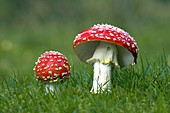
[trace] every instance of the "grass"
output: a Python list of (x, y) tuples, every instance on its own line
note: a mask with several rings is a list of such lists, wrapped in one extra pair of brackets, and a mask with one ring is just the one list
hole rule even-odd
[(169, 113), (170, 109), (170, 69), (166, 62), (165, 57), (161, 57), (154, 61), (150, 59), (140, 57), (137, 65), (113, 71), (112, 84), (112, 92), (110, 93), (105, 92), (100, 94), (91, 94), (90, 89), (92, 85), (92, 72), (87, 70), (85, 66), (83, 67), (84, 71), (77, 71), (72, 65), (72, 74), (71, 78), (63, 83), (57, 83), (61, 85), (61, 92), (54, 92), (54, 94), (45, 94), (44, 88), (44, 84), (36, 81), (34, 74), (26, 75), (21, 75), (13, 70), (13, 74), (8, 78), (4, 77), (7, 75), (0, 76), (3, 81), (1, 84), (0, 95), (0, 113), (25, 113), (29, 112), (34, 113), (48, 112), (51, 113), (55, 112), (60, 113), (111, 113), (115, 112), (138, 113)]

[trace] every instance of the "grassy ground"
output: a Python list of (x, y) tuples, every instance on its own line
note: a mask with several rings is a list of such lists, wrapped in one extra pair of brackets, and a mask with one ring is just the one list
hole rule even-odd
[(1, 76), (2, 81), (0, 91), (0, 113), (25, 113), (29, 112), (33, 113), (44, 112), (54, 113), (52, 112), (61, 113), (111, 113), (115, 112), (138, 113), (169, 113), (170, 111), (170, 75), (170, 70), (168, 66), (164, 56), (157, 58), (157, 60), (153, 61), (147, 58), (143, 58), (140, 56), (138, 65), (132, 66), (114, 71), (113, 70), (112, 83), (112, 93), (92, 94), (89, 92), (92, 85), (92, 71), (88, 71), (84, 65), (84, 71), (75, 71), (73, 64), (72, 69), (72, 75), (70, 79), (62, 83), (57, 83), (61, 85), (61, 92), (54, 92), (54, 94), (45, 94), (44, 88), (44, 84), (37, 82), (33, 74), (27, 75), (20, 75), (14, 70), (12, 75), (8, 78), (5, 77), (6, 75)]

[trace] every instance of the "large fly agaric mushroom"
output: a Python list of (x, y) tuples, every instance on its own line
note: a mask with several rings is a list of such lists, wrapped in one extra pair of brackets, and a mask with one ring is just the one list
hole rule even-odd
[(123, 67), (132, 64), (132, 65), (136, 63), (137, 56), (138, 52), (138, 47), (135, 41), (128, 33), (121, 29), (117, 27), (111, 25), (105, 24), (98, 24), (83, 31), (79, 34), (76, 37), (74, 41), (74, 49), (77, 55), (81, 60), (94, 66), (94, 72), (93, 85), (91, 89), (91, 92), (96, 93), (106, 90), (110, 91), (111, 83), (111, 69), (114, 69)]
[(58, 87), (57, 83), (54, 87), (55, 82), (62, 79), (69, 78), (70, 76), (70, 66), (66, 57), (62, 54), (58, 52), (54, 51), (48, 51), (50, 52), (46, 52), (39, 57), (34, 68), (35, 73), (38, 80), (45, 83), (45, 87), (47, 94), (50, 91), (54, 91), (56, 88), (58, 91)]

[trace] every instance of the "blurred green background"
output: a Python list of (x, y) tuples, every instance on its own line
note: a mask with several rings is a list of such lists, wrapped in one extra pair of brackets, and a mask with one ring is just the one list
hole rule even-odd
[[(107, 23), (121, 28), (130, 33), (130, 35), (134, 37), (140, 49), (140, 55), (150, 57), (154, 59), (158, 56), (162, 55), (163, 47), (167, 56), (170, 52), (169, 50), (170, 46), (170, 0), (0, 0), (0, 71), (1, 75), (8, 75), (14, 71), (18, 71), (19, 75), (26, 76), (33, 73), (34, 63), (41, 54), (46, 51), (50, 50), (54, 50), (58, 51), (62, 53), (68, 58), (72, 66), (74, 63), (75, 70), (79, 71), (84, 64), (77, 58), (74, 52), (73, 47), (73, 41), (76, 35), (81, 31), (96, 24), (101, 23)], [(170, 61), (167, 57), (168, 63)]]

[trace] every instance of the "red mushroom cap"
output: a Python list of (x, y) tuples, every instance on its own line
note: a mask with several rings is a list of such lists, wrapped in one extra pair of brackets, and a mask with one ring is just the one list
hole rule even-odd
[(39, 57), (34, 68), (35, 73), (38, 80), (45, 82), (54, 82), (58, 80), (59, 79), (65, 78), (69, 78), (70, 74), (70, 66), (68, 62), (66, 57), (62, 54), (58, 52), (52, 51), (48, 51), (50, 52), (46, 52)]
[[(85, 62), (87, 59), (91, 58), (95, 49), (98, 45), (100, 41), (104, 41), (110, 43), (116, 44), (118, 48), (119, 51), (118, 56), (119, 57), (118, 60), (121, 67), (125, 66), (129, 64), (133, 64), (137, 62), (136, 61), (138, 53), (138, 47), (136, 42), (135, 41), (128, 33), (121, 29), (117, 27), (111, 25), (105, 24), (99, 25), (101, 24), (98, 24), (83, 31), (79, 34), (76, 37), (74, 41), (74, 49), (77, 55), (81, 60)], [(133, 56), (133, 61), (125, 61), (128, 59), (132, 59)], [(127, 49), (131, 54), (131, 56), (128, 52), (127, 54)], [(126, 58), (127, 57), (129, 58)]]

